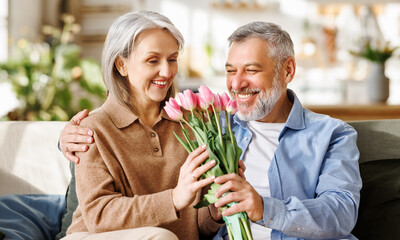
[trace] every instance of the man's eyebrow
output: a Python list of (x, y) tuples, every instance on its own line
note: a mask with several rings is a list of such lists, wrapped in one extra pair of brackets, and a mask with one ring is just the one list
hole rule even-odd
[(244, 64), (245, 67), (254, 66), (262, 68), (260, 67), (262, 67), (261, 64), (255, 62), (251, 62), (251, 63)]
[[(247, 63), (242, 66), (246, 67), (253, 66), (261, 68), (263, 66), (260, 64), (255, 62), (253, 63)], [(225, 67), (234, 67), (232, 64), (228, 63), (227, 64), (226, 62)]]

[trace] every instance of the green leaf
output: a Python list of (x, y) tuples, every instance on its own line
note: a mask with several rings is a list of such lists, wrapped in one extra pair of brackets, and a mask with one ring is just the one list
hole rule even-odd
[(195, 128), (196, 132), (194, 132), (196, 138), (198, 142), (207, 142), (207, 136), (205, 132), (204, 133), (203, 129), (198, 126), (194, 126), (194, 130)]
[(183, 141), (176, 133), (174, 130), (174, 134), (177, 139), (180, 143), (186, 150), (190, 155), (191, 151), (188, 144)]
[(196, 210), (197, 209), (204, 207), (208, 207), (210, 204), (211, 203), (206, 200), (208, 199), (202, 199), (202, 200), (198, 202), (198, 203), (193, 206)]
[(208, 131), (213, 132), (217, 132), (216, 128), (212, 123), (208, 122), (206, 122), (206, 126)]
[(217, 190), (221, 185), (216, 183), (212, 183), (211, 185), (210, 183), (210, 187), (207, 193), (207, 194), (204, 195), (202, 200), (193, 207), (197, 209), (199, 208), (204, 207), (205, 207), (211, 204), (213, 204), (219, 199), (215, 197), (215, 194)]
[(237, 167), (236, 166), (238, 163), (237, 158), (236, 160), (235, 148), (231, 142), (232, 141), (227, 141), (225, 142), (226, 152), (226, 157), (228, 165), (228, 172), (231, 173), (237, 173), (236, 171)]
[(201, 120), (200, 121), (196, 115), (188, 114), (189, 118), (189, 123), (190, 123), (192, 127), (196, 127), (202, 129), (202, 131), (205, 131), (203, 122)]
[(215, 149), (216, 155), (217, 153), (220, 158), (221, 162), (221, 165), (222, 163), (221, 170), (222, 168), (225, 174), (229, 173), (229, 165), (226, 158), (225, 151), (224, 147), (221, 145), (220, 141), (215, 140)]
[(189, 148), (190, 148), (191, 152), (195, 150), (198, 146), (197, 142), (194, 142), (190, 140), (190, 135), (187, 129), (183, 128), (181, 129)]

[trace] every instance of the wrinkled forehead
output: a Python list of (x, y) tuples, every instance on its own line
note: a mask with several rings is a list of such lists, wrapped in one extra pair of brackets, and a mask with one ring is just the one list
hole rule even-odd
[(249, 38), (243, 41), (232, 42), (232, 43), (229, 49), (226, 64), (228, 66), (232, 65), (233, 66), (256, 65), (261, 65), (266, 63), (272, 61), (268, 54), (268, 44), (266, 41), (259, 38)]

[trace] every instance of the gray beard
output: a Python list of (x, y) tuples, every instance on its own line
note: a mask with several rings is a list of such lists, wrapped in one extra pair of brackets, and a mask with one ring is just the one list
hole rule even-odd
[(254, 121), (262, 119), (268, 115), (272, 110), (276, 103), (281, 97), (283, 88), (282, 87), (278, 80), (278, 76), (275, 75), (272, 89), (269, 90), (263, 94), (259, 94), (256, 100), (256, 103), (253, 110), (249, 111), (241, 112), (241, 110), (248, 110), (249, 107), (248, 104), (238, 104), (238, 108), (239, 110), (236, 114), (240, 120), (245, 121)]

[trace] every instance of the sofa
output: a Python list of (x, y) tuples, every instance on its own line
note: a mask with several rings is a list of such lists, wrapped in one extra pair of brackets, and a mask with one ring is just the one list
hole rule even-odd
[[(54, 239), (60, 230), (62, 218), (65, 212), (65, 193), (71, 178), (69, 164), (57, 147), (58, 137), (67, 122), (25, 121), (0, 121), (0, 232), (6, 233), (5, 239)], [(2, 233), (0, 233), (0, 239), (2, 239)]]
[[(68, 212), (66, 204), (66, 194), (71, 177), (70, 164), (63, 156), (57, 147), (58, 136), (67, 122), (0, 121), (0, 239), (54, 239), (61, 230), (61, 224)], [(384, 120), (349, 122), (358, 132), (358, 145), (360, 152), (360, 170), (363, 182), (358, 222), (352, 233), (360, 239), (400, 239), (400, 119)]]

